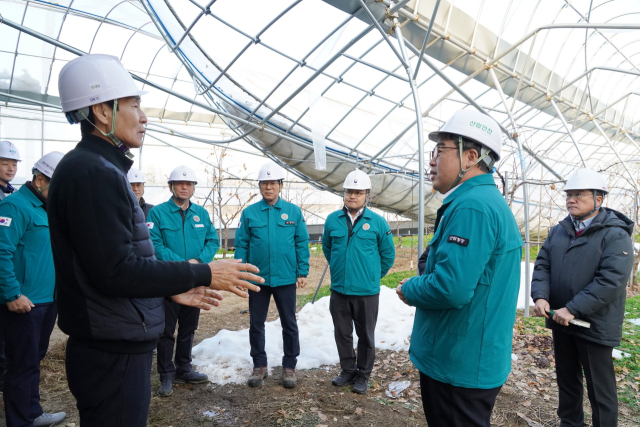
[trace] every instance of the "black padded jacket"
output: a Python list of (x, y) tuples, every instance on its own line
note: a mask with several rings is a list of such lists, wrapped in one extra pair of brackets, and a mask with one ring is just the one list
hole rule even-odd
[(212, 278), (208, 265), (157, 261), (143, 212), (130, 188), (126, 174), (133, 163), (105, 139), (94, 136), (84, 136), (79, 144), (60, 161), (52, 178), (48, 199), (48, 215), (56, 277), (56, 296), (60, 329), (71, 337), (103, 350), (118, 353), (136, 353), (152, 351), (164, 328), (164, 314), (163, 297), (185, 292), (196, 286), (208, 286)]

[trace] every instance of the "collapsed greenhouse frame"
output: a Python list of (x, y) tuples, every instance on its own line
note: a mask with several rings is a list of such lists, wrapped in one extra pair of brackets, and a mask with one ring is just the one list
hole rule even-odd
[[(573, 9), (580, 17), (581, 22), (543, 25), (528, 31), (524, 37), (499, 51), (503, 45), (501, 28), (491, 57), (482, 52), (479, 35), (484, 30), (476, 18), (470, 44), (456, 38), (451, 17), (455, 10), (455, 1), (401, 1), (393, 4), (388, 1), (325, 1), (348, 14), (343, 21), (326, 35), (301, 59), (293, 58), (259, 38), (303, 0), (297, 0), (284, 9), (253, 37), (212, 12), (213, 0), (204, 6), (192, 1), (201, 11), (188, 26), (182, 24), (183, 32), (176, 42), (151, 11), (152, 1), (138, 2), (152, 19), (133, 30), (130, 40), (148, 25), (155, 24), (164, 42), (156, 54), (168, 46), (189, 72), (197, 88), (196, 94), (208, 97), (206, 104), (134, 73), (133, 77), (144, 85), (152, 87), (212, 113), (211, 123), (218, 117), (238, 133), (237, 138), (221, 141), (203, 141), (183, 133), (180, 137), (206, 143), (227, 145), (234, 140), (244, 140), (318, 188), (338, 193), (340, 185), (324, 183), (341, 165), (316, 180), (295, 168), (304, 162), (309, 162), (313, 152), (313, 142), (290, 131), (301, 122), (309, 108), (296, 118), (285, 117), (282, 109), (320, 75), (333, 81), (322, 93), (335, 86), (344, 85), (360, 92), (362, 96), (325, 135), (326, 139), (340, 145), (331, 135), (365, 99), (373, 97), (395, 105), (365, 135), (354, 147), (341, 146), (350, 151), (341, 153), (334, 150), (330, 154), (340, 162), (366, 169), (372, 175), (391, 175), (392, 182), (401, 177), (412, 181), (403, 197), (407, 198), (418, 186), (417, 214), (413, 208), (395, 212), (419, 218), (419, 235), (424, 235), (425, 207), (436, 195), (425, 196), (423, 119), (441, 103), (455, 93), (461, 96), (466, 104), (483, 112), (507, 115), (500, 123), (513, 154), (519, 158), (519, 184), (522, 188), (526, 260), (530, 244), (529, 179), (531, 164), (527, 165), (524, 156), (528, 155), (553, 176), (546, 184), (561, 183), (567, 175), (549, 164), (543, 155), (568, 138), (570, 145), (564, 155), (574, 150), (583, 166), (589, 157), (579, 148), (582, 141), (593, 133), (600, 135), (628, 176), (617, 175), (616, 181), (627, 181), (632, 184), (634, 195), (633, 211), (637, 221), (638, 184), (629, 166), (636, 162), (638, 150), (636, 128), (640, 120), (634, 122), (625, 115), (631, 95), (638, 95), (628, 83), (626, 93), (596, 109), (586, 109), (586, 95), (592, 73), (618, 73), (640, 77), (640, 71), (624, 53), (601, 30), (639, 30), (640, 25), (630, 24), (584, 23), (589, 19), (567, 1), (564, 7)], [(198, 44), (191, 31), (204, 16), (209, 16), (246, 38), (246, 46), (224, 67), (209, 58), (221, 78), (226, 77), (256, 100), (256, 104), (246, 116), (230, 112), (210, 94), (218, 80), (208, 78), (190, 65), (189, 59), (180, 49), (187, 42)], [(552, 69), (547, 86), (534, 78), (544, 66), (532, 54), (539, 34), (544, 34), (545, 41), (551, 31), (565, 29), (592, 31), (616, 49), (623, 60), (617, 67), (594, 66), (566, 82), (566, 75), (558, 82)], [(249, 48), (259, 44), (293, 63), (290, 71), (271, 88), (267, 96), (259, 97), (234, 80), (230, 70)], [(396, 109), (411, 109), (404, 101), (412, 97), (416, 119), (373, 155), (357, 150), (361, 143)], [(559, 137), (539, 156), (539, 147), (529, 147), (521, 141), (522, 130), (536, 117), (547, 111), (553, 111), (561, 125), (555, 129), (545, 126), (532, 132), (546, 132)], [(311, 65), (306, 60), (351, 20), (365, 21), (366, 27), (320, 66)], [(304, 158), (288, 163), (250, 138), (257, 134), (264, 134), (306, 149), (309, 153)], [(418, 147), (401, 170), (390, 168), (383, 160), (404, 135), (415, 129), (418, 139)], [(312, 75), (274, 108), (266, 103), (295, 70), (310, 69)], [(373, 89), (366, 89), (344, 79), (344, 74), (358, 64), (386, 75)], [(449, 91), (423, 111), (418, 88), (437, 75), (449, 85)], [(475, 79), (481, 79), (500, 96), (500, 101), (492, 106), (483, 105), (461, 87)], [(18, 23), (0, 17), (0, 23), (77, 55), (86, 53), (59, 41), (63, 26), (55, 39)], [(68, 15), (78, 15), (112, 25), (120, 25), (108, 17), (119, 7), (133, 2), (121, 1), (102, 17), (89, 15), (73, 9), (73, 1), (66, 7), (33, 1), (26, 7), (38, 7), (64, 9), (63, 24)], [(404, 82), (410, 90), (399, 102), (375, 92), (378, 86), (391, 78)], [(365, 58), (373, 49), (386, 44), (399, 64), (390, 71)], [(0, 98), (34, 104), (53, 112), (58, 108), (56, 104), (12, 93), (15, 68), (14, 60), (8, 92), (0, 92)], [(348, 49), (370, 33), (377, 33), (381, 36), (376, 43), (357, 56), (347, 54)], [(326, 71), (338, 59), (351, 61), (351, 65), (338, 77)], [(458, 83), (445, 73), (448, 67), (459, 67), (467, 77)], [(452, 51), (438, 58), (445, 67), (440, 67), (429, 53), (440, 45)], [(275, 116), (283, 116), (293, 124), (288, 128), (278, 128), (269, 121)], [(417, 81), (418, 72), (423, 62), (432, 72), (425, 81)], [(407, 168), (417, 154), (418, 170)], [(587, 128), (588, 132), (580, 138), (575, 135), (576, 130)], [(624, 106), (620, 115), (612, 108), (623, 102)], [(632, 147), (624, 153), (619, 138)], [(576, 84), (585, 81), (585, 90), (579, 91)], [(258, 114), (261, 107), (271, 111), (263, 116)], [(394, 211), (393, 205), (377, 205), (381, 208)], [(422, 239), (418, 239), (418, 253), (422, 251)], [(186, 122), (195, 114), (190, 111), (186, 117)], [(469, 57), (475, 61), (475, 68), (468, 62)], [(633, 69), (621, 68), (627, 62)], [(377, 192), (378, 197), (390, 184)], [(477, 16), (483, 13), (483, 1)], [(540, 201), (536, 206), (541, 216)], [(515, 3), (510, 0), (508, 10)], [(405, 78), (398, 70), (406, 72)], [(529, 42), (529, 49), (522, 49)], [(511, 107), (507, 96), (512, 98)]]

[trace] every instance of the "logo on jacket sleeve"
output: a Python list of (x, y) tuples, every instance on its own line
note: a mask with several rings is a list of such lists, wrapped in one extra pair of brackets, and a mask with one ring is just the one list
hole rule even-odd
[(447, 241), (450, 242), (455, 243), (465, 247), (467, 247), (469, 243), (469, 239), (468, 239), (453, 235), (449, 235)]
[(288, 215), (285, 213), (284, 212), (281, 216), (282, 221), (283, 220), (287, 220), (288, 219)]
[(193, 218), (195, 222), (199, 222), (200, 220), (199, 216), (195, 215), (197, 216), (194, 216)]
[(370, 224), (366, 223), (363, 225), (363, 229), (365, 230), (369, 230), (370, 228)]
[(152, 222), (147, 222), (146, 224), (148, 228), (149, 229), (153, 229), (154, 227), (154, 223)]
[(6, 217), (0, 217), (0, 226), (4, 226), (9, 227), (12, 221), (12, 218)]

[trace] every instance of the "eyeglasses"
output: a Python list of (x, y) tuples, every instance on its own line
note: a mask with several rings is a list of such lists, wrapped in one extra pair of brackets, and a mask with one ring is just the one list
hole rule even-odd
[(345, 190), (345, 194), (351, 196), (358, 196), (356, 197), (362, 196), (367, 194), (367, 192), (366, 191), (350, 190)]
[(593, 196), (593, 192), (589, 191), (590, 192), (586, 192), (582, 193), (583, 192), (575, 193), (566, 193), (565, 197), (566, 199), (566, 201), (568, 201), (573, 198), (577, 199), (589, 196)]
[(438, 146), (436, 144), (436, 146), (430, 154), (430, 160), (437, 159), (440, 155), (442, 150), (451, 149), (458, 149), (458, 147)]

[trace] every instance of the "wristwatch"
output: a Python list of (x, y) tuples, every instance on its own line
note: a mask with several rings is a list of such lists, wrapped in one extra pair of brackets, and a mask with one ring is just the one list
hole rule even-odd
[(18, 299), (22, 296), (21, 294), (17, 294), (14, 296), (10, 297), (5, 300), (8, 302), (12, 302)]
[(307, 278), (307, 275), (299, 274), (296, 276), (299, 278)]

